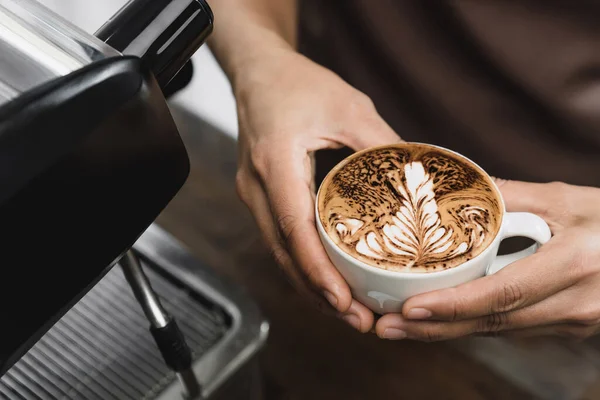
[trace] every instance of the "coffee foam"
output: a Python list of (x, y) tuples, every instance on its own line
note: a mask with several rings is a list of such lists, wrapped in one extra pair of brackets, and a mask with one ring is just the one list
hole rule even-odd
[(495, 237), (499, 229), (502, 212), (498, 194), (489, 178), (475, 166), (453, 153), (425, 145), (401, 145), (374, 149), (354, 156), (330, 173), (323, 184), (318, 200), (320, 219), (327, 233), (341, 249), (352, 256), (371, 265), (384, 269), (409, 272), (427, 272), (452, 268), (480, 254)]

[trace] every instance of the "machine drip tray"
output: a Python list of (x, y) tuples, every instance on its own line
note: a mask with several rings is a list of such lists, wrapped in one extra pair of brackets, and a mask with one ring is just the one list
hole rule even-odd
[[(0, 398), (24, 400), (35, 399), (181, 399), (180, 388), (175, 376), (165, 365), (148, 329), (148, 324), (124, 277), (120, 267), (116, 266), (56, 324), (50, 329), (35, 346), (0, 379)], [(210, 270), (197, 261), (178, 243), (158, 226), (152, 226), (134, 247), (143, 261), (146, 273), (166, 310), (176, 318), (194, 355), (194, 371), (203, 387), (203, 398), (233, 398), (225, 394), (228, 387), (239, 386), (242, 382), (231, 385), (232, 381), (244, 377), (245, 392), (249, 399), (260, 398), (260, 390), (254, 357), (266, 339), (268, 326), (251, 300), (237, 288), (221, 280)]]

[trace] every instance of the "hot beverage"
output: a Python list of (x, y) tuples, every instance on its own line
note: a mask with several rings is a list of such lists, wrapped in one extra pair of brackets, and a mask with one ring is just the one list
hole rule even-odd
[(343, 161), (330, 172), (321, 186), (318, 198), (318, 217), (326, 233), (339, 248), (354, 258), (378, 268), (394, 271), (421, 273), (440, 271), (455, 267), (477, 256), (493, 242), (499, 231), (503, 217), (503, 205), (496, 187), (487, 174), (476, 165), (465, 158), (448, 150), (428, 145), (411, 143), (380, 147), (357, 153)]

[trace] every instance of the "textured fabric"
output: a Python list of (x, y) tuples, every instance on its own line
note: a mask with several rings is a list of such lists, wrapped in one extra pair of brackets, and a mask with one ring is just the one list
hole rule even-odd
[[(600, 1), (511, 0), (434, 0), (430, 1), (388, 0), (300, 0), (300, 50), (317, 62), (332, 69), (348, 82), (371, 97), (381, 115), (405, 140), (425, 142), (447, 147), (468, 156), (493, 175), (506, 178), (543, 182), (557, 180), (575, 184), (600, 186), (600, 23)], [(340, 152), (325, 152), (317, 156), (323, 170), (342, 157)]]

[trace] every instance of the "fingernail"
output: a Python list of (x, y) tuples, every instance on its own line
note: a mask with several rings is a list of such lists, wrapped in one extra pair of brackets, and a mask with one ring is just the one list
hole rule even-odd
[(347, 314), (342, 317), (344, 321), (356, 329), (359, 330), (361, 329), (361, 326), (359, 317), (353, 314)]
[(430, 318), (432, 315), (431, 311), (428, 310), (423, 308), (413, 308), (408, 311), (406, 318), (410, 319), (414, 319), (421, 320)]
[(327, 291), (325, 291), (324, 294), (324, 296), (327, 300), (334, 308), (337, 307), (338, 302), (337, 297), (336, 297), (331, 293)]
[(403, 331), (399, 329), (393, 328), (388, 328), (384, 330), (383, 337), (384, 339), (395, 340), (400, 340), (406, 338), (407, 336), (406, 332)]

